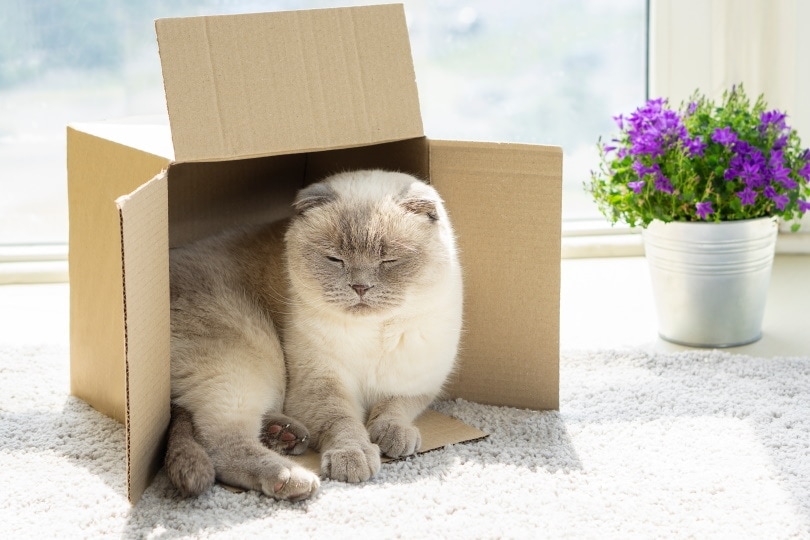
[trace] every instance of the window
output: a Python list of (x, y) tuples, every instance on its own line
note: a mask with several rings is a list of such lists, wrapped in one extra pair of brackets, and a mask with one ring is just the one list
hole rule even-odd
[[(567, 221), (599, 217), (582, 186), (596, 160), (595, 140), (613, 129), (611, 116), (634, 107), (646, 97), (646, 0), (538, 0), (530, 3), (522, 0), (405, 0), (426, 133), (433, 138), (510, 141), (561, 145), (564, 149), (564, 216)], [(152, 21), (160, 17), (328, 7), (353, 3), (320, 0), (120, 0), (5, 0), (0, 17), (0, 212), (0, 245), (27, 245), (21, 257), (33, 256), (36, 245), (64, 245), (67, 241), (65, 124), (109, 118), (165, 113), (159, 62)]]

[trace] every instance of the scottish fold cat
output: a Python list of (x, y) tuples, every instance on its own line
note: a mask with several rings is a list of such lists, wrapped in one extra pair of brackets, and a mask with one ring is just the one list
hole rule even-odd
[(351, 482), (367, 481), (380, 470), (380, 452), (395, 459), (418, 451), (422, 437), (412, 421), (438, 396), (454, 366), (462, 327), (462, 277), (453, 230), (441, 199), (435, 189), (407, 174), (372, 170), (341, 173), (301, 191), (293, 204), (297, 212), (286, 234), (286, 263), (289, 280), (289, 318), (283, 332), (289, 379), (285, 410), (305, 424), (311, 435), (311, 444), (321, 452), (321, 473), (328, 478)]
[(231, 231), (171, 252), (172, 360), (172, 416), (166, 460), (167, 474), (182, 494), (202, 493), (216, 478), (235, 486), (261, 491), (276, 498), (298, 500), (314, 494), (319, 488), (319, 478), (281, 455), (303, 452), (309, 443), (321, 452), (321, 472), (327, 478), (351, 482), (366, 481), (379, 471), (381, 452), (393, 458), (417, 452), (422, 439), (412, 421), (438, 396), (454, 366), (462, 327), (462, 277), (453, 231), (439, 195), (432, 187), (407, 174), (365, 169), (334, 175), (300, 191), (293, 204), (296, 214), (290, 221)]

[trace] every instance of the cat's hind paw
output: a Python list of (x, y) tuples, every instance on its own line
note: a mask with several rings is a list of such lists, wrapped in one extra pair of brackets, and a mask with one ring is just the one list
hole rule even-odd
[(317, 492), (320, 485), (320, 481), (317, 475), (308, 470), (298, 466), (295, 466), (288, 469), (286, 468), (276, 477), (262, 482), (262, 491), (267, 495), (280, 500), (299, 501), (309, 498)]
[(263, 426), (260, 438), (261, 442), (267, 447), (277, 452), (284, 454), (298, 455), (304, 453), (308, 447), (309, 432), (305, 426), (294, 419), (281, 414), (266, 414), (263, 420)]
[(393, 420), (377, 419), (368, 424), (368, 430), (371, 441), (379, 446), (383, 454), (392, 458), (398, 458), (408, 456), (416, 453), (419, 449), (421, 445), (421, 435), (418, 428), (410, 424), (403, 424)]
[(215, 470), (210, 458), (203, 447), (194, 441), (190, 439), (177, 442), (171, 440), (165, 458), (165, 470), (172, 484), (185, 497), (197, 496), (206, 491), (215, 482)]
[(366, 443), (359, 444), (329, 449), (323, 452), (321, 458), (321, 465), (322, 473), (328, 478), (335, 480), (353, 483), (363, 482), (376, 475), (380, 468), (381, 464), (379, 447), (375, 444)]

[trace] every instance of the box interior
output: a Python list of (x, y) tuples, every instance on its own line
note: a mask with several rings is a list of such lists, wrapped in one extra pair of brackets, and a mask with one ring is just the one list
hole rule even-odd
[(213, 162), (179, 163), (171, 165), (168, 172), (170, 247), (177, 247), (234, 226), (266, 222), (289, 217), (294, 196), (304, 186), (340, 171), (370, 168), (381, 168), (409, 173), (428, 182), (429, 178), (427, 140), (423, 137), (401, 141), (342, 149)]

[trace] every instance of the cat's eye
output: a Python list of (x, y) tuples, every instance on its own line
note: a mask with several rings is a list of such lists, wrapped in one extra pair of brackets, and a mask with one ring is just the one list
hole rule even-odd
[(393, 265), (398, 262), (398, 259), (385, 259), (387, 260), (382, 260), (381, 263), (382, 265), (386, 265), (390, 266)]
[(343, 264), (343, 260), (339, 258), (331, 256), (326, 256), (326, 259), (331, 262), (337, 264)]

